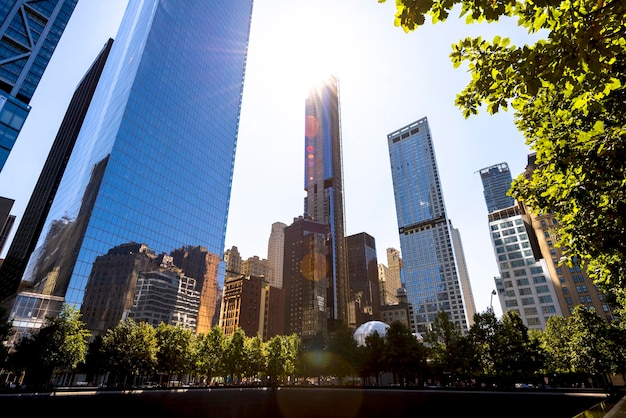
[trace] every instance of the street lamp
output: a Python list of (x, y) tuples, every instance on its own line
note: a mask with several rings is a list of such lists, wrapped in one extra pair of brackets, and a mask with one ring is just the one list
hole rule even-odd
[(496, 290), (494, 290), (496, 289), (492, 290), (491, 294), (490, 303), (490, 310), (493, 311), (492, 300), (493, 302), (493, 296), (496, 295)]

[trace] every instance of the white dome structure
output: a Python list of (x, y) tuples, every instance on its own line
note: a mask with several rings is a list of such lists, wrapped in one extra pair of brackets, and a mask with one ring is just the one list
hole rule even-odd
[(369, 321), (359, 326), (354, 333), (353, 336), (358, 346), (365, 346), (365, 339), (369, 336), (374, 334), (376, 331), (380, 337), (384, 338), (389, 327), (389, 325), (383, 322), (379, 321)]

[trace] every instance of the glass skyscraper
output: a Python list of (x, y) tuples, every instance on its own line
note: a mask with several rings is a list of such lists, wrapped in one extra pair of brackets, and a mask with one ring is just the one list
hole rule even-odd
[(305, 175), (304, 188), (306, 192), (305, 205), (305, 215), (315, 221), (328, 224), (330, 228), (331, 252), (330, 250), (329, 272), (331, 279), (329, 285), (329, 318), (348, 324), (348, 305), (349, 295), (345, 241), (345, 228), (343, 194), (342, 153), (338, 81), (335, 76), (331, 76), (311, 89), (306, 100), (305, 113)]
[(0, 171), (1, 171), (30, 111), (29, 103), (77, 3), (77, 0), (16, 0), (0, 2)]
[[(180, 2), (130, 0), (107, 62), (35, 251), (31, 257), (11, 314), (15, 327), (37, 327), (37, 320), (56, 313), (64, 301), (80, 308), (89, 328), (96, 333), (104, 332), (106, 325), (136, 315), (138, 283), (157, 276), (180, 280), (179, 291), (195, 282), (194, 289), (186, 288), (187, 294), (198, 294), (195, 319), (196, 332), (206, 332), (217, 321), (216, 306), (224, 276), (223, 254), (253, 0), (187, 0)], [(115, 301), (121, 318), (107, 318), (107, 303), (112, 303), (113, 291), (123, 299)]]
[(481, 169), (479, 172), (483, 186), (483, 192), (488, 211), (490, 213), (514, 206), (515, 202), (511, 196), (507, 196), (507, 193), (511, 187), (512, 181), (512, 177), (507, 163), (502, 163)]
[(410, 321), (413, 332), (424, 333), (440, 311), (448, 313), (450, 320), (464, 332), (468, 331), (468, 325), (457, 264), (454, 252), (449, 220), (446, 213), (431, 135), (427, 119), (422, 118), (388, 135), (388, 141), (400, 242), (403, 264), (403, 271), (408, 301), (412, 306), (414, 314)]
[(114, 40), (109, 39), (79, 84), (74, 93), (29, 201), (5, 259), (0, 268), (0, 301), (14, 294), (17, 289), (29, 258), (35, 247), (61, 179), (79, 133), (112, 45)]

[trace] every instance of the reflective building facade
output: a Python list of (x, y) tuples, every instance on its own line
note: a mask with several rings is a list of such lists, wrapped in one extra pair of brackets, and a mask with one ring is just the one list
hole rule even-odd
[(488, 211), (488, 213), (508, 208), (515, 205), (515, 201), (511, 196), (507, 196), (507, 192), (511, 187), (512, 177), (507, 163), (501, 163), (484, 168), (479, 171), (483, 187), (483, 192)]
[(29, 103), (78, 1), (76, 0), (15, 0), (0, 2), (0, 171), (2, 170), (30, 110)]
[(74, 93), (29, 201), (8, 251), (4, 262), (0, 268), (0, 301), (15, 294), (29, 258), (35, 247), (72, 151), (76, 140), (79, 133), (114, 40), (109, 39), (79, 84)]
[(413, 332), (423, 333), (434, 320), (439, 311), (448, 312), (450, 320), (464, 332), (468, 331), (468, 325), (459, 274), (454, 252), (449, 220), (446, 213), (433, 144), (427, 119), (423, 118), (388, 135), (388, 141), (403, 267), (404, 280), (408, 302), (413, 308), (411, 327)]
[(305, 217), (330, 226), (330, 242), (331, 246), (329, 271), (330, 275), (328, 312), (330, 321), (338, 321), (348, 324), (348, 309), (349, 293), (345, 244), (345, 228), (343, 194), (342, 152), (338, 80), (334, 75), (310, 89), (305, 106), (305, 175), (304, 188), (306, 192), (305, 205)]
[[(187, 294), (199, 294), (198, 332), (206, 330), (214, 321), (225, 269), (220, 259), (223, 254), (252, 8), (252, 0), (211, 1), (189, 0), (175, 4), (167, 1), (130, 1), (106, 65), (38, 243), (38, 249), (32, 255), (12, 315), (15, 326), (31, 321), (32, 327), (44, 309), (55, 315), (59, 299), (81, 308), (81, 313), (99, 309), (97, 297), (89, 307), (85, 302), (94, 263), (113, 249), (124, 248), (131, 260), (133, 245), (145, 246), (157, 255), (168, 255), (171, 262), (157, 267), (158, 272), (170, 269), (183, 279)], [(138, 277), (125, 277), (124, 285), (129, 286), (124, 306), (133, 306)], [(120, 320), (131, 312), (124, 308)], [(22, 309), (27, 304), (33, 309)]]

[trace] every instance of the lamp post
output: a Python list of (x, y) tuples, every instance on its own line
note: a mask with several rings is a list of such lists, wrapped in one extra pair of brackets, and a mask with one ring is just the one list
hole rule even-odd
[(492, 307), (493, 296), (496, 295), (496, 290), (494, 290), (496, 289), (492, 290), (491, 294), (490, 303), (490, 309), (493, 313), (493, 305)]

